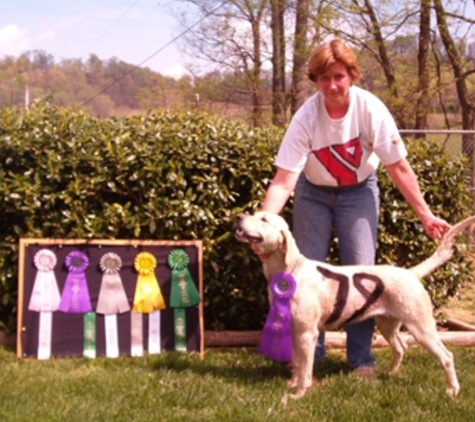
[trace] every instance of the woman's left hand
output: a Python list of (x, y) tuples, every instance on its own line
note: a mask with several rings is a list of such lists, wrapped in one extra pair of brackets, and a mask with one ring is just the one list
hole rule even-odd
[(443, 238), (445, 234), (451, 227), (449, 223), (442, 219), (433, 216), (423, 223), (425, 229), (427, 233), (432, 239), (439, 240)]

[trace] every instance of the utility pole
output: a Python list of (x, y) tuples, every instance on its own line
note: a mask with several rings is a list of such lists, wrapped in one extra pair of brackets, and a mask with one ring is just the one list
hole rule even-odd
[(24, 102), (25, 100), (24, 107), (25, 105), (25, 110), (28, 110), (29, 108), (30, 97), (29, 94), (29, 87), (27, 83), (25, 86), (25, 97)]

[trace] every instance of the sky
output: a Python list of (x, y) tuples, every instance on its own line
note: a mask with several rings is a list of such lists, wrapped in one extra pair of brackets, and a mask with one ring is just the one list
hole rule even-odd
[(17, 57), (26, 51), (41, 50), (52, 55), (56, 63), (62, 59), (74, 58), (86, 61), (90, 54), (95, 54), (103, 61), (114, 57), (129, 64), (146, 67), (168, 76), (179, 77), (186, 73), (186, 65), (191, 59), (180, 52), (177, 43), (172, 41), (184, 31), (179, 28), (177, 20), (170, 11), (170, 7), (176, 2), (169, 0), (0, 0), (0, 59), (7, 55)]

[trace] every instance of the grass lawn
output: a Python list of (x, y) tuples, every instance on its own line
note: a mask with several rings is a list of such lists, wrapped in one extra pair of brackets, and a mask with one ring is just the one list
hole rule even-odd
[(122, 357), (117, 359), (100, 358), (92, 360), (82, 359), (18, 360), (13, 350), (3, 347), (0, 351), (0, 421), (50, 422), (171, 421), (299, 421), (306, 422), (395, 421), (400, 422), (475, 421), (475, 349), (450, 347), (456, 357), (456, 365), (462, 389), (460, 395), (453, 400), (445, 395), (445, 378), (442, 369), (433, 357), (419, 347), (411, 347), (399, 373), (392, 378), (386, 375), (392, 357), (388, 348), (374, 350), (378, 361), (376, 379), (371, 381), (358, 379), (347, 373), (341, 351), (330, 350), (326, 362), (316, 369), (313, 386), (306, 396), (283, 407), (280, 403), (282, 396), (288, 391), (285, 385), (289, 372), (286, 365), (273, 362), (258, 355), (255, 349), (209, 349), (202, 360), (198, 356), (170, 352), (139, 358)]
[[(399, 373), (392, 377), (387, 376), (392, 354), (388, 348), (374, 349), (378, 362), (375, 381), (360, 380), (348, 374), (343, 352), (335, 349), (329, 351), (326, 362), (315, 369), (314, 386), (301, 400), (291, 401), (284, 408), (279, 401), (289, 391), (284, 384), (290, 374), (286, 365), (273, 362), (258, 355), (255, 349), (208, 349), (203, 360), (196, 355), (169, 352), (141, 358), (122, 357), (117, 359), (100, 358), (92, 360), (74, 358), (43, 361), (17, 359), (13, 348), (0, 346), (0, 422), (171, 422), (175, 421), (256, 422), (266, 421), (323, 422), (443, 422), (475, 422), (475, 347), (455, 347), (448, 345), (455, 355), (457, 372), (461, 386), (461, 394), (455, 399), (445, 396), (445, 376), (438, 362), (424, 350), (417, 346), (410, 348)], [(459, 298), (453, 298), (443, 310), (446, 316), (475, 324), (475, 285), (466, 285), (461, 290)]]

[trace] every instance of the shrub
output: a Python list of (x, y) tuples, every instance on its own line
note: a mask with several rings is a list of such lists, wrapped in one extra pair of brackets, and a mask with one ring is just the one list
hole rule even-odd
[[(1, 298), (0, 323), (8, 332), (15, 328), (17, 281), (18, 242), (20, 237), (50, 238), (181, 239), (203, 239), (204, 306), (206, 329), (260, 329), (268, 309), (266, 288), (260, 264), (249, 248), (235, 241), (232, 233), (234, 216), (240, 212), (252, 212), (259, 207), (266, 187), (274, 172), (273, 161), (283, 132), (271, 127), (256, 129), (224, 119), (194, 114), (153, 113), (121, 119), (101, 119), (67, 109), (52, 108), (38, 102), (26, 114), (10, 108), (0, 110), (0, 228), (2, 235), (0, 246), (0, 292)], [(411, 142), (413, 164), (433, 210), (453, 223), (469, 213), (471, 205), (468, 190), (463, 180), (464, 160), (450, 158), (434, 145)], [(381, 179), (383, 198), (378, 261), (406, 265), (428, 256), (435, 247), (383, 173)], [(462, 259), (468, 251), (460, 249), (456, 259), (431, 277), (428, 285), (436, 305), (455, 292), (460, 284), (471, 277), (470, 265)], [(286, 219), (290, 218), (291, 200), (285, 211)]]

